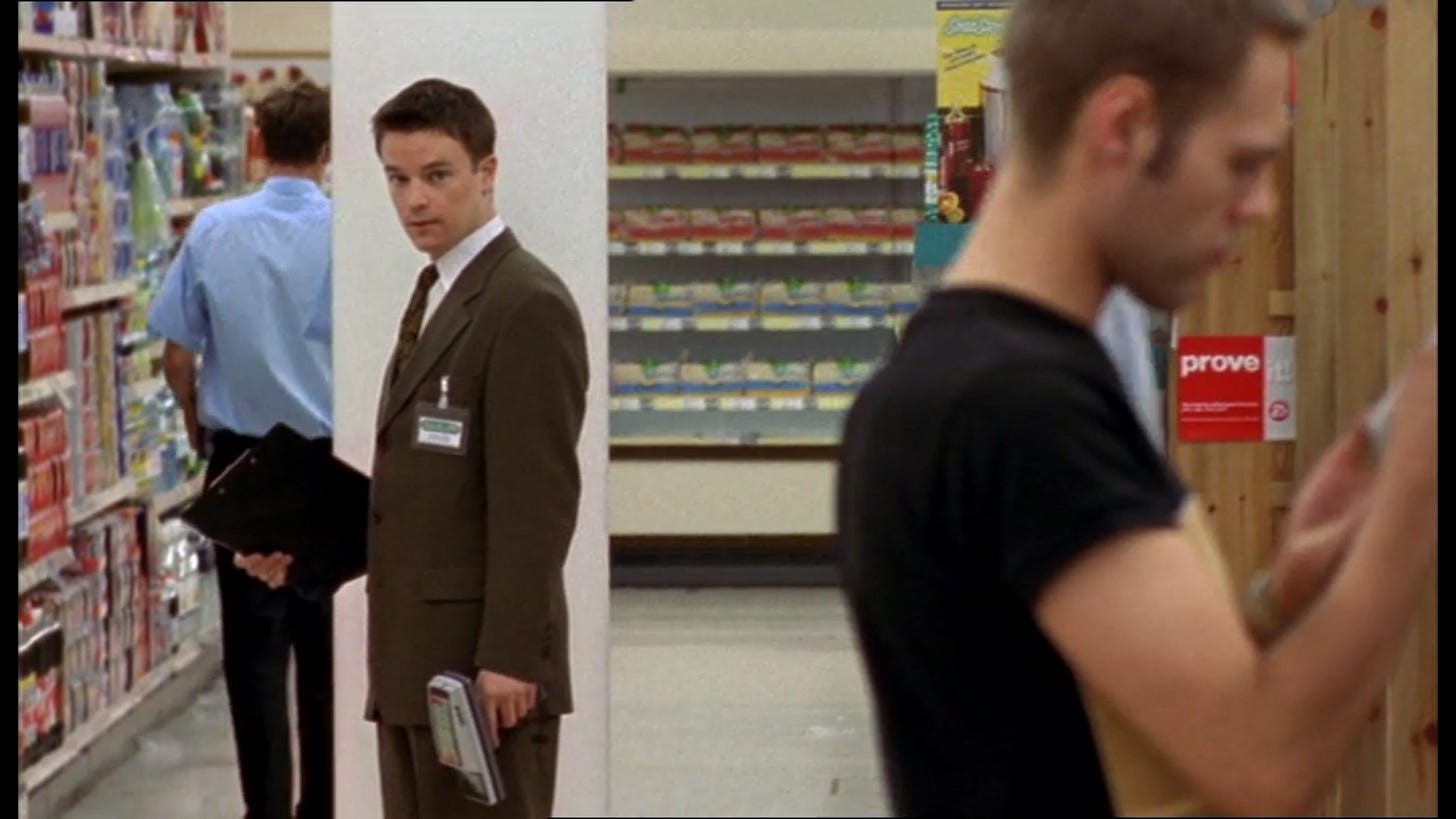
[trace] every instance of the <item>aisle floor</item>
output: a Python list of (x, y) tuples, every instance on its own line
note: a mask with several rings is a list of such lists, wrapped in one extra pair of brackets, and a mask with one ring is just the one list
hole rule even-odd
[[(831, 589), (618, 589), (612, 593), (611, 761), (612, 815), (619, 816), (886, 816), (865, 686), (838, 591)], [(241, 815), (224, 693), (219, 680), (186, 712), (141, 740), (135, 756), (104, 779), (66, 819), (150, 819), (157, 816), (232, 819)]]

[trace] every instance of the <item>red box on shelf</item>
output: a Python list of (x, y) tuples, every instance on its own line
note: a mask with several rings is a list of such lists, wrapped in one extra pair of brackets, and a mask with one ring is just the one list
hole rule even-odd
[(623, 233), (629, 241), (683, 241), (689, 238), (691, 231), (688, 214), (680, 208), (665, 207), (630, 208), (623, 213)]
[(825, 239), (832, 241), (859, 241), (860, 233), (857, 215), (854, 209), (847, 207), (831, 207), (824, 209)]
[(734, 208), (721, 211), (720, 216), (723, 234), (721, 239), (728, 241), (748, 242), (756, 239), (758, 232), (758, 222), (756, 213), (752, 209)]
[(828, 229), (824, 212), (817, 208), (764, 208), (759, 211), (759, 236), (762, 241), (822, 241), (828, 237)]
[(716, 242), (723, 238), (725, 232), (721, 217), (721, 212), (716, 208), (694, 208), (689, 211), (690, 233), (690, 239), (699, 242)]
[(801, 126), (788, 129), (787, 134), (787, 161), (797, 163), (811, 163), (822, 162), (826, 160), (824, 132), (819, 128), (807, 126)]
[(892, 239), (897, 240), (914, 240), (915, 226), (919, 219), (919, 211), (915, 208), (893, 208), (890, 213)]
[(28, 542), (28, 561), (36, 561), (68, 545), (67, 533), (67, 510), (64, 504), (51, 506), (32, 514)]
[(859, 210), (856, 214), (856, 233), (858, 241), (875, 242), (890, 241), (893, 234), (890, 210), (883, 208), (866, 208)]
[(855, 146), (855, 152), (856, 160), (860, 162), (879, 164), (892, 162), (894, 158), (892, 130), (887, 126), (874, 125), (864, 128), (857, 135)]
[(897, 126), (891, 131), (893, 162), (900, 164), (921, 164), (924, 160), (924, 127), (917, 125)]
[(688, 163), (692, 157), (692, 147), (688, 132), (685, 128), (671, 126), (629, 125), (622, 129), (622, 151), (623, 161), (629, 163)]
[(608, 157), (609, 163), (616, 164), (623, 161), (623, 155), (622, 136), (620, 130), (614, 126), (609, 126), (608, 131)]

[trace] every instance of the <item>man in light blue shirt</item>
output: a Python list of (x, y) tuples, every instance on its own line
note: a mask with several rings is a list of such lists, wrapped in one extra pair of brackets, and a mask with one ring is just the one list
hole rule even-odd
[[(149, 313), (151, 330), (166, 339), (165, 376), (181, 407), (194, 448), (208, 456), (209, 483), (280, 422), (313, 440), (332, 437), (332, 380), (330, 339), (305, 332), (330, 278), (333, 209), (320, 184), (328, 158), (330, 107), (327, 91), (307, 82), (274, 92), (257, 107), (257, 119), (269, 165), (268, 178), (260, 191), (207, 208), (197, 216)], [(333, 819), (331, 600), (308, 601), (289, 589), (272, 590), (225, 558), (217, 561), (223, 625), (223, 660), (247, 819)], [(297, 811), (292, 804), (292, 769), (287, 680), (290, 656), (296, 661), (301, 787)]]
[(1163, 404), (1155, 371), (1151, 338), (1152, 316), (1150, 310), (1124, 287), (1115, 286), (1108, 292), (1095, 326), (1095, 333), (1111, 359), (1142, 425), (1155, 446), (1161, 451), (1166, 451)]

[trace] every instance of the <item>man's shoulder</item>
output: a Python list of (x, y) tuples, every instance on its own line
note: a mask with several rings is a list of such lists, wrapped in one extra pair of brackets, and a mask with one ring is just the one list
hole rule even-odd
[(565, 301), (575, 310), (575, 300), (569, 287), (555, 270), (524, 246), (519, 244), (502, 261), (498, 271), (498, 284), (503, 299), (513, 302), (532, 301), (540, 299)]

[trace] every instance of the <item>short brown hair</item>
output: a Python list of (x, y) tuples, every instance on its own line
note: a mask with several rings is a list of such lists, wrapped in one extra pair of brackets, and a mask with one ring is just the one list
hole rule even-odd
[(1159, 174), (1177, 154), (1187, 130), (1218, 94), (1227, 90), (1239, 74), (1258, 35), (1269, 35), (1294, 46), (1306, 33), (1307, 20), (1285, 0), (1017, 0), (1012, 5), (1002, 48), (1010, 84), (1016, 140), (1038, 170), (1050, 170), (1069, 137), (1074, 121), (1087, 97), (1097, 86), (1120, 73), (1143, 77), (1154, 89), (1165, 136), (1148, 170)]
[(319, 161), (330, 138), (330, 101), (329, 92), (311, 81), (306, 80), (272, 91), (257, 107), (255, 113), (265, 155), (269, 161), (289, 165), (306, 165)]
[(421, 131), (437, 131), (456, 139), (465, 147), (473, 162), (479, 162), (495, 152), (496, 128), (490, 111), (474, 91), (441, 79), (433, 78), (416, 81), (401, 91), (388, 101), (373, 115), (372, 124), (377, 153), (386, 133), (409, 133)]

